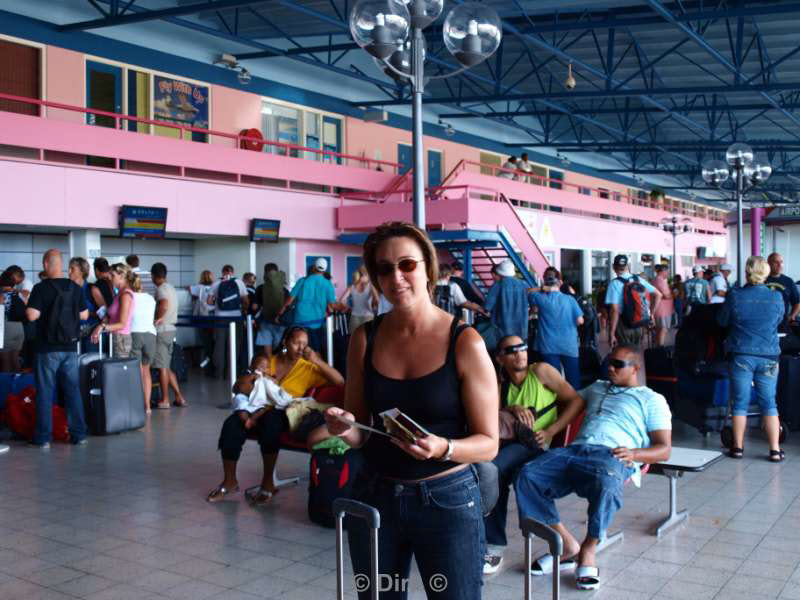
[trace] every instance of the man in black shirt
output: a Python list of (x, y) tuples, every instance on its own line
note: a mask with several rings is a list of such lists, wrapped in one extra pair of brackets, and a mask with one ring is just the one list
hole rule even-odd
[(451, 265), (452, 273), (450, 277), (450, 282), (457, 284), (468, 301), (478, 305), (483, 306), (484, 300), (467, 280), (463, 278), (463, 265), (459, 262), (455, 262)]
[(800, 294), (796, 285), (789, 277), (783, 274), (783, 257), (778, 253), (771, 253), (768, 258), (768, 263), (770, 267), (770, 274), (764, 283), (770, 288), (781, 293), (783, 297), (785, 308), (785, 318), (784, 325), (792, 323), (800, 312)]
[(70, 438), (73, 444), (83, 445), (86, 441), (86, 427), (78, 377), (77, 344), (80, 320), (88, 319), (88, 310), (81, 288), (69, 279), (63, 278), (63, 263), (60, 251), (51, 249), (44, 254), (43, 265), (46, 278), (33, 287), (26, 310), (27, 319), (37, 325), (34, 345), (35, 359), (34, 379), (37, 392), (36, 403), (36, 423), (33, 444), (44, 449), (49, 448), (52, 432), (52, 403), (57, 387), (63, 392), (67, 411)]

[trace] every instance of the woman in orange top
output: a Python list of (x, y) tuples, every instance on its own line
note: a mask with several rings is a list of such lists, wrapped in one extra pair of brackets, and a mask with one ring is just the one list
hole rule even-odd
[[(276, 492), (273, 476), (280, 446), (279, 440), (282, 433), (289, 430), (289, 423), (285, 411), (273, 408), (264, 412), (255, 419), (243, 419), (235, 413), (228, 417), (223, 425), (218, 446), (222, 454), (224, 477), (223, 482), (208, 494), (207, 501), (218, 502), (228, 494), (239, 490), (236, 474), (236, 466), (250, 430), (255, 430), (261, 450), (263, 463), (263, 473), (261, 485), (251, 497), (254, 504), (266, 504)], [(277, 380), (283, 389), (293, 396), (302, 397), (312, 388), (324, 385), (344, 385), (344, 379), (338, 371), (329, 365), (308, 346), (308, 335), (305, 329), (300, 327), (291, 327), (286, 332), (279, 352), (271, 357), (267, 374)]]

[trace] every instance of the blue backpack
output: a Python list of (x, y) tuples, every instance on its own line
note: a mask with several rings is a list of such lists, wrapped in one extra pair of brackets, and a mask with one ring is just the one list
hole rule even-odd
[(242, 303), (239, 288), (235, 279), (231, 278), (221, 282), (217, 290), (216, 305), (219, 310), (228, 311), (241, 311)]

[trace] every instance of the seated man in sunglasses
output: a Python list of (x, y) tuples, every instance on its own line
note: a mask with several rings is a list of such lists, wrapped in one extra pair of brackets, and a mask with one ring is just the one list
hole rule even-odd
[(540, 455), (548, 447), (552, 437), (563, 430), (583, 410), (583, 402), (576, 392), (554, 367), (543, 362), (528, 365), (527, 346), (519, 336), (505, 336), (498, 344), (495, 359), (500, 368), (500, 432), (501, 446), (497, 456), (493, 461), (498, 470), (499, 490), (498, 500), (493, 510), (484, 520), (487, 542), (483, 571), (485, 575), (495, 573), (501, 566), (504, 549), (507, 545), (506, 531), (507, 507), (511, 486), (518, 471), (526, 463)]
[[(598, 381), (579, 392), (587, 411), (576, 439), (568, 447), (553, 449), (522, 467), (515, 486), (520, 518), (530, 518), (553, 527), (563, 537), (564, 547), (562, 569), (577, 565), (576, 584), (579, 589), (596, 589), (601, 582), (595, 562), (597, 543), (603, 539), (614, 515), (622, 506), (623, 482), (635, 475), (634, 482), (638, 484), (638, 463), (652, 463), (668, 460), (671, 450), (671, 413), (663, 396), (637, 383), (642, 361), (639, 349), (621, 344), (615, 348), (609, 361), (609, 381)], [(554, 501), (573, 492), (588, 500), (588, 533), (582, 544), (561, 523)], [(552, 571), (552, 557), (546, 554), (531, 565), (531, 573), (538, 576)]]

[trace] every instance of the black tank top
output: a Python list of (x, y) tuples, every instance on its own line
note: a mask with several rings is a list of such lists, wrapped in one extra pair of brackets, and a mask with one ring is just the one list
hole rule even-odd
[[(466, 414), (462, 403), (455, 356), (456, 339), (468, 325), (458, 325), (458, 320), (454, 317), (450, 330), (449, 345), (445, 363), (433, 372), (415, 379), (395, 379), (384, 376), (375, 369), (372, 358), (375, 335), (383, 319), (383, 315), (366, 324), (367, 344), (364, 361), (364, 399), (376, 429), (386, 431), (379, 413), (397, 407), (433, 434), (450, 439), (459, 439), (467, 436)], [(364, 447), (364, 453), (373, 473), (393, 479), (414, 480), (427, 478), (450, 469), (459, 464), (451, 461), (417, 460), (392, 444), (388, 437), (372, 434)]]

